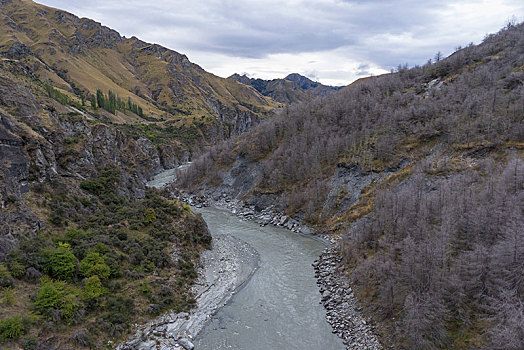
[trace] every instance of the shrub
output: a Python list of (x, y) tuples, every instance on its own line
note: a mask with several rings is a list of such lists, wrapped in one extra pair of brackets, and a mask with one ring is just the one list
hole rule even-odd
[(7, 268), (4, 264), (0, 263), (0, 287), (10, 287), (13, 285), (13, 281), (10, 273)]
[(25, 266), (19, 262), (18, 261), (14, 261), (10, 263), (9, 264), (9, 269), (12, 276), (18, 279), (22, 278), (24, 276), (25, 272)]
[(71, 324), (76, 313), (79, 307), (79, 303), (77, 297), (72, 294), (65, 294), (61, 299), (59, 308), (61, 317), (69, 324)]
[(3, 290), (2, 291), (0, 294), (0, 303), (7, 305), (11, 305), (13, 304), (15, 300), (15, 296), (14, 291), (12, 288), (8, 287)]
[[(57, 322), (60, 318), (70, 324), (71, 324), (80, 306), (80, 304), (76, 294), (80, 294), (77, 290), (71, 287), (68, 287), (66, 283), (62, 281), (53, 281), (45, 277), (41, 280), (42, 284), (37, 293), (34, 305), (36, 310), (49, 318), (53, 318)], [(58, 314), (60, 317), (56, 317)]]
[(154, 223), (157, 219), (155, 210), (153, 208), (149, 208), (145, 210), (144, 215), (144, 223), (146, 224), (150, 223)]
[(110, 275), (110, 269), (108, 265), (104, 262), (104, 258), (97, 252), (90, 251), (87, 255), (80, 263), (79, 268), (79, 272), (85, 277), (97, 276), (101, 279), (107, 279)]
[(80, 243), (82, 241), (87, 239), (89, 235), (89, 233), (79, 228), (69, 228), (65, 233), (64, 241), (72, 245), (76, 245)]
[(90, 277), (85, 280), (85, 284), (83, 292), (83, 296), (85, 300), (89, 301), (93, 301), (99, 298), (102, 294), (103, 293), (102, 284), (98, 276), (95, 275)]
[(0, 341), (5, 342), (11, 340), (16, 340), (21, 336), (25, 334), (26, 330), (22, 317), (18, 316), (14, 316), (0, 321)]
[(65, 293), (66, 286), (64, 282), (60, 281), (55, 282), (51, 281), (46, 281), (44, 280), (40, 288), (37, 293), (35, 301), (35, 307), (37, 311), (44, 315), (49, 315), (49, 312), (53, 309), (58, 309), (60, 305), (61, 300)]
[(75, 271), (76, 263), (76, 259), (70, 248), (69, 244), (65, 243), (59, 243), (57, 248), (49, 251), (47, 251), (44, 264), (44, 271), (53, 277), (62, 280), (70, 280), (73, 276)]
[(134, 312), (134, 303), (132, 299), (120, 296), (112, 296), (107, 298), (106, 308), (107, 312), (104, 316), (104, 319), (108, 322), (114, 325), (119, 324), (126, 324), (130, 321), (130, 317)]

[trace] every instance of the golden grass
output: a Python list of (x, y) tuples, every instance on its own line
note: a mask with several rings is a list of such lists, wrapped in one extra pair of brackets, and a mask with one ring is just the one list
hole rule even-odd
[[(146, 115), (156, 118), (178, 118), (174, 115), (168, 115), (157, 106), (173, 107), (185, 111), (190, 117), (199, 117), (215, 113), (207, 101), (211, 97), (231, 109), (246, 110), (255, 110), (262, 115), (281, 105), (271, 99), (263, 96), (254, 89), (231, 80), (218, 77), (204, 71), (195, 65), (179, 64), (180, 58), (176, 52), (166, 51), (159, 58), (154, 50), (157, 46), (151, 43), (137, 47), (137, 38), (125, 39), (119, 43), (115, 43), (113, 48), (93, 47), (86, 46), (83, 53), (73, 53), (62, 42), (74, 42), (73, 34), (78, 30), (84, 37), (89, 38), (99, 29), (97, 24), (87, 28), (68, 20), (74, 17), (62, 11), (67, 20), (59, 22), (55, 14), (58, 10), (35, 3), (29, 0), (5, 5), (0, 11), (5, 16), (0, 21), (0, 49), (8, 47), (16, 41), (22, 42), (40, 57), (41, 61), (35, 58), (32, 62), (39, 63), (35, 73), (43, 80), (51, 82), (63, 91), (72, 91), (70, 84), (56, 74), (57, 69), (66, 72), (68, 82), (74, 82), (77, 87), (94, 94), (98, 88), (105, 92), (111, 90), (123, 99), (130, 98), (142, 107)], [(11, 20), (23, 27), (23, 31), (11, 29), (8, 25)], [(157, 99), (153, 101), (152, 91), (158, 91)], [(130, 116), (131, 122), (137, 122), (134, 117)], [(48, 12), (45, 16), (39, 15), (43, 12)], [(121, 121), (119, 115), (115, 120)], [(171, 86), (178, 87), (171, 90)]]

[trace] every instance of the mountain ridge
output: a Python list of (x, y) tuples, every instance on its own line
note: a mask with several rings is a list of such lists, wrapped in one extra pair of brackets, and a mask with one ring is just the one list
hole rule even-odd
[(344, 87), (336, 87), (324, 85), (318, 82), (315, 82), (308, 78), (297, 73), (290, 73), (285, 78), (279, 79), (265, 80), (257, 78), (249, 78), (246, 74), (242, 75), (236, 73), (227, 78), (253, 87), (264, 96), (268, 96), (279, 102), (288, 104), (306, 101), (315, 97), (324, 97), (339, 90)]
[[(241, 132), (272, 112), (279, 105), (251, 88), (209, 73), (193, 63), (184, 55), (156, 44), (147, 43), (135, 37), (125, 38), (115, 31), (92, 20), (78, 17), (67, 12), (35, 3), (29, 0), (5, 0), (0, 11), (3, 17), (0, 23), (0, 50), (6, 58), (22, 60), (34, 67), (34, 73), (63, 91), (74, 99), (80, 100), (80, 96), (87, 98), (100, 89), (105, 93), (111, 90), (125, 100), (130, 98), (143, 107), (145, 114), (157, 120), (175, 120), (181, 118), (192, 120), (203, 117), (210, 123), (216, 120), (234, 124), (234, 132)], [(114, 122), (148, 123), (128, 113), (120, 118), (113, 118)]]

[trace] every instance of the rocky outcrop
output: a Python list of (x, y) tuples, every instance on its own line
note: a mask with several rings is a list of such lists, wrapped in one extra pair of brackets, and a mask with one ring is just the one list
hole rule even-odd
[(232, 125), (232, 134), (240, 134), (250, 129), (261, 121), (258, 115), (248, 110), (242, 110), (238, 108), (234, 109), (223, 104), (217, 100), (210, 97), (207, 101), (215, 113), (218, 117), (220, 121), (225, 122), (227, 126), (227, 124)]
[(16, 126), (10, 118), (0, 112), (0, 158), (1, 162), (0, 167), (0, 260), (6, 255), (9, 250), (15, 246), (21, 237), (29, 232), (36, 233), (43, 225), (40, 221), (29, 209), (22, 200), (22, 196), (28, 189), (28, 184), (27, 179), (30, 161), (24, 151), (24, 141), (16, 135)]
[(329, 192), (322, 208), (322, 215), (337, 214), (343, 213), (347, 210), (354, 204), (360, 200), (362, 194), (362, 190), (367, 186), (373, 183), (380, 183), (389, 176), (398, 171), (403, 169), (407, 164), (407, 160), (403, 160), (394, 167), (387, 168), (382, 171), (363, 171), (359, 165), (355, 164), (349, 164), (341, 163), (337, 165), (333, 174), (330, 179), (328, 184)]
[(2, 105), (11, 108), (16, 113), (23, 116), (33, 115), (39, 111), (39, 107), (34, 97), (27, 88), (8, 79), (0, 77), (0, 105)]

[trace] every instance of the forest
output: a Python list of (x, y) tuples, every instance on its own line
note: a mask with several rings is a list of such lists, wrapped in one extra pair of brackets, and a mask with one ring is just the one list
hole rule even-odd
[[(188, 170), (180, 173), (179, 184), (192, 191), (223, 185), (229, 170), (241, 161), (252, 165), (259, 173), (255, 184), (239, 195), (244, 199), (255, 201), (261, 195), (271, 195), (276, 207), (323, 232), (341, 236), (339, 250), (365, 310), (377, 323), (383, 342), (396, 348), (434, 349), (443, 348), (478, 348), (519, 349), (524, 343), (524, 159), (524, 24), (509, 23), (497, 33), (486, 36), (481, 44), (459, 48), (447, 58), (436, 57), (422, 66), (399, 65), (396, 72), (358, 81), (334, 94), (287, 107), (278, 116), (266, 120), (250, 132), (216, 145), (196, 159)], [(360, 169), (361, 173), (380, 179), (382, 174), (394, 173), (385, 180), (375, 180), (356, 194), (361, 200), (349, 208), (326, 203), (335, 170), (340, 167)], [(352, 194), (340, 193), (341, 202)]]

